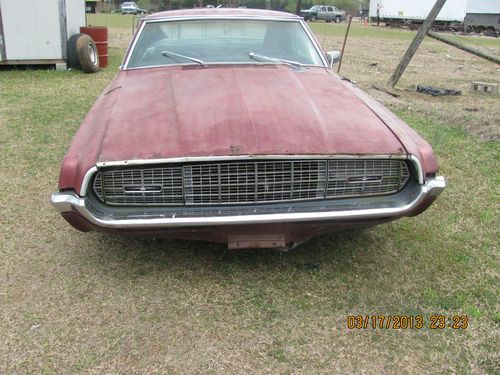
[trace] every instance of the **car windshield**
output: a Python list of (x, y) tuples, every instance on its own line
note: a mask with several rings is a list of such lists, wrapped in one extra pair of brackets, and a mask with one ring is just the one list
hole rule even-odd
[(264, 55), (270, 59), (262, 59), (259, 63), (279, 63), (279, 60), (286, 60), (305, 65), (323, 65), (320, 55), (300, 22), (296, 21), (284, 21), (233, 19), (211, 19), (207, 20), (147, 22), (144, 27), (131, 54), (127, 67), (132, 68), (167, 65), (190, 64), (196, 64), (197, 59), (205, 64), (216, 63), (257, 63), (252, 54)]
[(312, 6), (310, 9), (312, 12), (312, 10), (316, 10), (320, 8), (322, 6), (320, 5), (314, 5), (316, 6)]

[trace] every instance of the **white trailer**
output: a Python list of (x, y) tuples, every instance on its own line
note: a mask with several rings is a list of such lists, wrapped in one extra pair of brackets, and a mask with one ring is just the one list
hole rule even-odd
[(465, 22), (466, 30), (472, 30), (478, 32), (500, 30), (500, 0), (493, 1), (491, 0), (468, 0)]
[[(370, 19), (376, 20), (378, 17), (382, 22), (393, 21), (424, 21), (437, 0), (370, 0), (369, 15)], [(437, 17), (435, 21), (442, 22), (463, 22), (466, 14), (467, 0), (447, 0)]]
[(66, 69), (68, 39), (73, 35), (79, 33), (80, 26), (85, 26), (86, 22), (85, 11), (85, 0), (0, 0), (0, 65), (14, 65), (55, 64), (57, 68)]

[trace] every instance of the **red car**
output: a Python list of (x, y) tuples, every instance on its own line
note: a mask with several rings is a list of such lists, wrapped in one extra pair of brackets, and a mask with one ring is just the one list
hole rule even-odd
[(195, 9), (159, 13), (143, 18), (127, 52), (119, 73), (97, 100), (78, 131), (62, 164), (58, 191), (51, 196), (53, 205), (71, 225), (82, 231), (95, 230), (120, 234), (207, 240), (227, 243), (230, 248), (265, 247), (286, 249), (321, 233), (388, 222), (403, 216), (414, 216), (425, 210), (445, 187), (444, 178), (437, 175), (438, 167), (431, 147), (405, 123), (354, 85), (341, 79), (330, 68), (338, 60), (339, 52), (324, 53), (303, 19), (294, 15), (279, 12), (243, 9)]

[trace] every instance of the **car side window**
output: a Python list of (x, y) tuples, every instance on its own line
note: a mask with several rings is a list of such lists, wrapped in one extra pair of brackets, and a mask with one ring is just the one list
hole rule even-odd
[(321, 7), (319, 11), (322, 12), (326, 12), (326, 7)]
[(334, 11), (333, 7), (327, 7), (328, 11), (329, 12), (333, 12)]

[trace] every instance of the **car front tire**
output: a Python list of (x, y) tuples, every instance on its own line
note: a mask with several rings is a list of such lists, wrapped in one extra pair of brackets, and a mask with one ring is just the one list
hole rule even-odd
[(79, 64), (82, 71), (86, 73), (96, 73), (99, 68), (99, 57), (97, 48), (94, 42), (90, 36), (86, 34), (81, 34), (76, 41), (76, 51), (78, 59)]
[(73, 35), (72, 35), (68, 41), (67, 46), (67, 59), (69, 66), (76, 69), (81, 69), (80, 65), (77, 52), (77, 44), (78, 38), (85, 34), (81, 33), (78, 33)]

